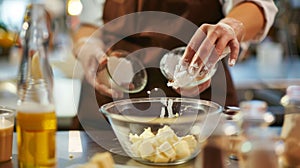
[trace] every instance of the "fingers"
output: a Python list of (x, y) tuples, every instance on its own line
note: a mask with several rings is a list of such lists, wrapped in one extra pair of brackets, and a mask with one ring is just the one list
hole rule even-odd
[(109, 97), (116, 98), (121, 98), (123, 97), (123, 93), (115, 90), (109, 87), (104, 84), (102, 84), (100, 80), (99, 82), (96, 76), (96, 71), (88, 71), (85, 75), (86, 80), (101, 94)]
[(197, 50), (193, 49), (196, 48), (188, 45), (184, 53), (182, 58), (182, 62), (188, 63), (192, 62), (192, 60)]
[[(213, 58), (216, 56), (210, 54), (214, 52), (214, 45), (213, 45), (216, 40), (216, 38), (215, 34), (208, 34), (206, 39), (204, 40), (195, 54), (192, 61), (190, 65), (192, 65), (189, 67), (192, 67), (196, 65), (198, 65), (199, 69), (197, 70), (200, 71), (204, 66), (208, 66), (205, 64), (208, 62), (209, 58), (212, 59), (216, 59), (218, 58)], [(213, 56), (215, 56), (214, 57), (210, 57)]]
[(206, 35), (203, 30), (199, 29), (198, 29), (193, 36), (189, 42), (185, 51), (182, 58), (184, 59), (181, 59), (185, 62), (190, 63), (192, 60), (196, 52), (200, 46), (203, 40), (205, 39)]
[(82, 64), (84, 69), (85, 75), (86, 80), (101, 94), (109, 97), (116, 98), (121, 98), (123, 97), (123, 93), (110, 88), (110, 87), (105, 84), (105, 79), (98, 77), (99, 73), (101, 73), (106, 67), (107, 61), (107, 57), (100, 56), (102, 57), (92, 56), (92, 55), (84, 59), (83, 58), (81, 62)]
[(220, 22), (216, 25), (208, 24), (204, 24), (199, 28), (191, 39), (183, 56), (183, 60), (189, 64), (189, 72), (196, 72), (200, 70), (204, 67), (209, 70), (221, 59), (226, 56), (225, 49), (230, 48), (231, 53), (229, 59), (229, 65), (232, 66), (234, 65), (238, 57), (239, 51), (239, 42), (237, 38), (236, 34), (233, 28), (227, 24)]
[(122, 50), (115, 50), (109, 53), (110, 56), (122, 57), (126, 57), (129, 53), (129, 52)]
[(96, 90), (101, 94), (109, 97), (116, 98), (122, 98), (124, 96), (123, 93), (124, 92), (117, 91), (103, 84), (98, 84), (100, 83), (96, 82), (94, 87), (95, 87)]
[(240, 48), (239, 43), (237, 39), (234, 39), (230, 41), (229, 44), (229, 45), (231, 52), (228, 62), (229, 66), (234, 66), (236, 62), (237, 58), (238, 60), (239, 48)]

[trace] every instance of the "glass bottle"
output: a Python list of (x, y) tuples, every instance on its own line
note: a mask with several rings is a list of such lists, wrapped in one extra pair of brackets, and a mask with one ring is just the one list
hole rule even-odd
[(242, 143), (248, 139), (249, 134), (249, 130), (257, 128), (263, 128), (269, 126), (274, 120), (274, 116), (269, 112), (267, 112), (267, 104), (265, 101), (257, 100), (251, 100), (247, 101), (243, 101), (239, 104), (240, 110), (240, 114), (239, 112), (235, 119), (231, 120), (234, 124), (237, 129), (238, 130), (236, 134), (234, 135), (229, 136), (230, 140), (229, 142), (229, 146), (232, 152), (230, 156), (231, 159), (237, 159), (235, 160), (243, 159), (243, 155), (239, 150), (240, 147)]
[(248, 130), (252, 128), (265, 127), (269, 126), (274, 120), (275, 119), (273, 114), (272, 113), (267, 111), (268, 106), (266, 102), (261, 100), (251, 100), (249, 101), (242, 101), (239, 106), (240, 106), (240, 109), (242, 117), (241, 128), (244, 135), (247, 135)]
[(249, 128), (248, 133), (247, 140), (242, 142), (241, 146), (240, 147), (240, 152), (242, 156), (238, 167), (245, 168), (278, 168), (279, 166), (278, 158), (282, 154), (284, 147), (284, 146), (283, 142), (279, 140), (278, 136), (274, 131), (269, 129), (266, 126), (265, 128), (259, 127), (252, 127), (254, 128)]
[(55, 138), (57, 126), (57, 122), (53, 97), (53, 77), (51, 67), (48, 61), (47, 54), (47, 44), (49, 36), (48, 28), (48, 16), (42, 4), (30, 4), (27, 8), (23, 24), (23, 29), (20, 34), (21, 40), (22, 58), (19, 71), (18, 80), (18, 88), (19, 100), (17, 106), (17, 131), (18, 153), (19, 168), (36, 167), (55, 167), (56, 163), (56, 142)]
[(288, 87), (286, 91), (286, 95), (283, 96), (281, 100), (281, 104), (284, 106), (285, 110), (284, 121), (281, 132), (281, 137), (285, 142), (285, 151), (281, 159), (281, 163), (283, 164), (283, 167), (296, 167), (300, 166), (300, 152), (299, 154), (300, 148), (300, 130), (299, 132), (300, 124), (300, 86), (294, 85)]

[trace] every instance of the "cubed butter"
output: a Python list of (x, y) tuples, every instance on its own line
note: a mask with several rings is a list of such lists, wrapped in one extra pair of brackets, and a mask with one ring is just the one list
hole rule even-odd
[(132, 153), (135, 157), (139, 157), (140, 156), (139, 149), (142, 142), (142, 140), (140, 141), (138, 141), (131, 144)]
[(139, 136), (144, 139), (146, 138), (150, 138), (156, 136), (151, 132), (151, 128), (149, 127), (147, 128), (146, 128), (142, 134)]
[(102, 153), (98, 153), (93, 156), (90, 160), (89, 162), (92, 163), (94, 163), (98, 165), (98, 168), (113, 168), (114, 166), (114, 161), (110, 153), (109, 152), (106, 152)]
[(171, 144), (173, 144), (178, 141), (178, 138), (174, 131), (168, 126), (165, 125), (163, 128), (159, 129), (157, 135), (156, 133), (156, 137), (158, 137), (158, 140), (162, 143), (166, 141), (167, 141)]
[(154, 154), (155, 152), (155, 150), (151, 143), (149, 141), (146, 141), (142, 142), (139, 148), (139, 150), (138, 150), (142, 158), (146, 158)]
[(176, 153), (176, 159), (182, 159), (187, 157), (190, 156), (191, 153), (189, 147), (188, 143), (184, 140), (182, 140), (178, 141), (178, 142), (174, 144), (174, 148)]
[(181, 138), (181, 139), (187, 142), (188, 145), (191, 153), (193, 153), (195, 150), (197, 146), (197, 142), (194, 136), (192, 135), (188, 135)]
[(130, 142), (135, 143), (138, 141), (140, 141), (144, 139), (136, 134), (134, 134), (130, 133), (129, 136), (129, 138)]
[(143, 133), (139, 135), (135, 134), (129, 134), (129, 139), (132, 143), (131, 147), (133, 155), (140, 157), (146, 160), (153, 162), (158, 162), (163, 163), (173, 161), (176, 159), (181, 159), (190, 156), (195, 150), (197, 146), (197, 141), (193, 135), (188, 135), (184, 137), (177, 137), (174, 131), (169, 126), (165, 125), (164, 127), (159, 129), (156, 135), (152, 133), (150, 127), (146, 128)]
[(160, 144), (164, 143), (166, 141), (170, 143), (170, 144), (174, 144), (175, 143), (179, 140), (177, 136), (175, 135), (177, 134), (173, 134), (168, 132), (161, 132), (158, 136), (158, 134), (156, 135), (157, 139)]
[(164, 155), (158, 151), (157, 151), (155, 155), (155, 157), (153, 161), (154, 162), (159, 163), (157, 162), (161, 163), (164, 163), (169, 162), (169, 158)]
[(163, 143), (163, 144), (158, 147), (158, 151), (164, 155), (171, 161), (175, 160), (176, 155), (175, 151), (170, 143), (166, 141), (166, 142)]
[(157, 135), (159, 135), (164, 132), (166, 132), (173, 133), (174, 135), (174, 131), (171, 129), (172, 128), (166, 125), (164, 127), (159, 129), (157, 133)]

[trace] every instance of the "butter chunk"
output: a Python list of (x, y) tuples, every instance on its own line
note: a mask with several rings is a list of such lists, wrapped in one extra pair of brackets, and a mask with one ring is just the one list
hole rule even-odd
[(106, 152), (102, 153), (98, 153), (93, 156), (90, 160), (90, 161), (88, 162), (93, 163), (98, 165), (98, 168), (113, 168), (114, 166), (114, 161), (110, 153), (109, 152)]
[(136, 134), (134, 134), (130, 133), (129, 136), (129, 138), (130, 142), (135, 143), (142, 140), (144, 139)]
[(167, 142), (165, 142), (158, 147), (158, 151), (165, 155), (170, 161), (174, 161), (176, 156), (176, 155), (175, 151), (170, 143), (166, 141)]
[(139, 150), (140, 155), (142, 158), (146, 158), (153, 155), (155, 152), (155, 148), (153, 147), (151, 142), (149, 141), (145, 141), (141, 143), (138, 152)]
[(169, 158), (164, 155), (158, 151), (157, 151), (153, 160), (153, 162), (159, 163), (157, 162), (164, 163), (169, 162)]
[(187, 157), (191, 155), (191, 150), (190, 152), (189, 146), (187, 142), (188, 141), (182, 140), (178, 141), (178, 142), (174, 144), (174, 148), (176, 153), (176, 159), (182, 159)]
[(177, 143), (176, 142), (180, 139), (176, 136), (177, 135), (170, 132), (163, 132), (161, 133), (156, 135), (158, 142), (161, 144), (167, 141), (168, 142), (171, 144)]
[(167, 141), (171, 144), (173, 144), (178, 141), (178, 138), (174, 131), (168, 126), (164, 126), (163, 128), (159, 129), (157, 134), (156, 136), (159, 142), (160, 141), (162, 143), (166, 141)]
[(150, 138), (156, 136), (151, 132), (151, 128), (149, 127), (147, 128), (146, 128), (142, 134), (139, 136), (144, 139), (146, 138)]
[(181, 138), (181, 139), (187, 142), (188, 145), (191, 153), (193, 153), (195, 150), (197, 146), (197, 142), (194, 136), (192, 135), (188, 135)]
[(157, 133), (157, 135), (161, 135), (160, 134), (165, 132), (175, 134), (174, 131), (174, 130), (170, 129), (172, 128), (166, 125), (164, 127), (159, 129)]
[(140, 146), (142, 142), (143, 141), (138, 141), (131, 144), (132, 153), (135, 157), (139, 157), (140, 156), (139, 151)]
[(175, 159), (182, 159), (190, 156), (195, 150), (197, 146), (197, 141), (193, 135), (188, 135), (184, 137), (178, 137), (172, 128), (166, 125), (162, 128), (158, 129), (157, 134), (152, 133), (151, 128), (149, 127), (145, 129), (143, 133), (139, 135), (130, 133), (129, 136), (129, 140), (133, 143), (131, 144), (132, 154), (136, 157), (140, 157), (146, 160), (157, 163), (164, 163), (168, 162), (175, 161)]

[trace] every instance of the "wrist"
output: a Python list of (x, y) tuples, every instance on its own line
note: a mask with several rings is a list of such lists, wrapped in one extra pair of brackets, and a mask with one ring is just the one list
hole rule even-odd
[(222, 23), (228, 25), (234, 32), (239, 42), (243, 41), (243, 39), (245, 36), (245, 28), (244, 24), (240, 21), (234, 18), (227, 17), (223, 19), (218, 23)]

